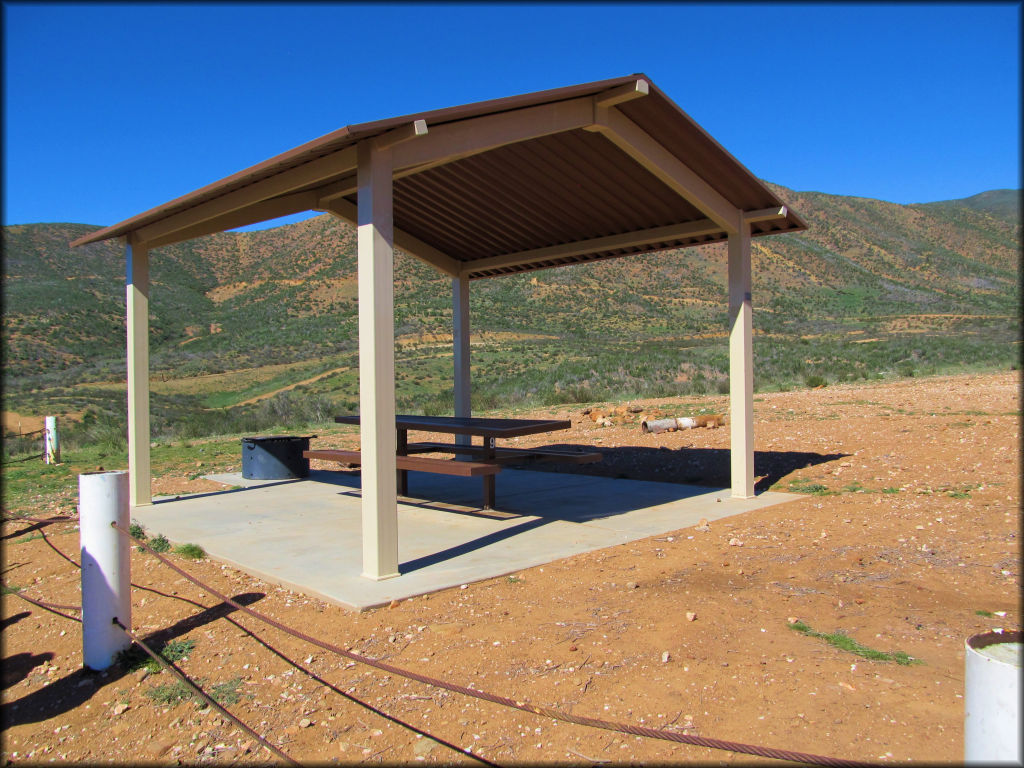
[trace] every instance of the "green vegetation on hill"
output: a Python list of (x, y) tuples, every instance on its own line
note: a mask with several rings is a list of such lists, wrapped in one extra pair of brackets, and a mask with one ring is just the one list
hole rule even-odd
[[(910, 205), (772, 187), (809, 223), (805, 233), (754, 240), (755, 387), (763, 390), (887, 376), (1017, 367), (1019, 360), (1020, 192), (1000, 189), (962, 200)], [(326, 215), (291, 225), (257, 232), (225, 233), (158, 249), (152, 255), (151, 351), (154, 438), (287, 428), (358, 407), (355, 230)], [(728, 391), (726, 252), (722, 244), (476, 281), (471, 290), (475, 408), (479, 409)], [(4, 227), (4, 406), (21, 414), (86, 413), (75, 440), (123, 439), (124, 259), (123, 247), (113, 241), (71, 250), (68, 243), (94, 227), (76, 224), (36, 224)], [(403, 411), (451, 412), (450, 281), (430, 267), (400, 253), (396, 259), (397, 397)]]

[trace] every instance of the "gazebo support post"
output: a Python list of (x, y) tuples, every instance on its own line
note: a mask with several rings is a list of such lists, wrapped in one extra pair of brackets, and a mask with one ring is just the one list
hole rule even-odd
[(369, 140), (358, 144), (358, 289), (360, 388), (360, 433), (362, 460), (362, 576), (380, 581), (398, 575), (395, 400), (393, 263), (394, 259), (392, 181), (392, 152)]
[[(471, 417), (470, 326), (469, 295), (469, 278), (465, 275), (452, 278), (453, 311), (453, 335), (454, 415), (458, 417)], [(471, 444), (471, 435), (456, 435), (456, 444)]]
[(752, 498), (754, 494), (753, 380), (752, 329), (752, 291), (750, 243), (750, 223), (742, 220), (739, 231), (728, 235), (728, 270), (730, 335), (729, 340), (730, 362), (730, 424), (731, 498)]
[(129, 506), (152, 504), (150, 448), (149, 337), (149, 252), (145, 246), (135, 243), (129, 238), (126, 243), (127, 386), (128, 454), (129, 476)]

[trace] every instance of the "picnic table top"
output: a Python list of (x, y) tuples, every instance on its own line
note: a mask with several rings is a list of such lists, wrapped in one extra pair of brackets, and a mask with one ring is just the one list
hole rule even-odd
[[(396, 418), (396, 427), (401, 430), (417, 430), (457, 434), (478, 435), (487, 438), (504, 438), (567, 429), (571, 426), (569, 420), (549, 420), (502, 418), (462, 417), (407, 415), (398, 414)], [(334, 416), (334, 422), (359, 425), (360, 421), (359, 415)]]

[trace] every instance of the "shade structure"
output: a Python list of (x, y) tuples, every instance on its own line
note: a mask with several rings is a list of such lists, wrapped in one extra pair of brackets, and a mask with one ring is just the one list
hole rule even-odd
[(375, 540), (373, 553), (364, 547), (364, 570), (371, 579), (395, 575), (394, 516), (393, 248), (398, 246), (453, 278), (456, 415), (468, 415), (468, 282), (475, 279), (729, 240), (730, 367), (734, 497), (753, 496), (753, 474), (750, 238), (806, 229), (804, 222), (644, 75), (635, 75), (347, 126), (172, 201), (74, 241), (73, 246), (120, 237), (129, 245), (129, 433), (133, 504), (149, 502), (148, 365), (147, 324), (149, 251), (164, 245), (304, 211), (325, 211), (359, 226), (361, 408), (365, 521), (373, 518), (374, 530), (364, 526), (364, 537)]

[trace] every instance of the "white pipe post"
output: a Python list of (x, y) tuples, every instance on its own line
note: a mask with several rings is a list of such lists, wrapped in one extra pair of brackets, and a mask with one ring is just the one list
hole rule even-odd
[[(453, 361), (454, 415), (458, 417), (471, 417), (470, 331), (469, 290), (469, 277), (464, 275), (452, 279), (453, 313)], [(471, 435), (456, 435), (455, 444), (467, 445), (471, 443)]]
[(731, 497), (739, 499), (752, 498), (754, 494), (753, 378), (752, 329), (752, 284), (750, 244), (750, 223), (742, 221), (739, 231), (728, 235), (728, 269), (730, 332), (729, 342), (730, 360), (730, 427)]
[(968, 764), (999, 764), (1022, 765), (1022, 722), (1020, 705), (1022, 689), (1022, 632), (992, 632), (971, 636), (965, 643), (964, 746), (964, 762)]
[(377, 148), (370, 140), (358, 144), (358, 226), (357, 230), (360, 404), (362, 548), (362, 576), (380, 581), (398, 575), (396, 459), (397, 448), (394, 364), (394, 301), (392, 175), (392, 154), (390, 150)]
[(44, 439), (44, 462), (47, 464), (60, 464), (60, 452), (58, 435), (57, 430), (57, 420), (55, 416), (45, 416)]
[(84, 667), (94, 670), (103, 670), (112, 665), (118, 653), (132, 645), (129, 636), (113, 622), (115, 618), (126, 627), (131, 627), (130, 574), (130, 541), (110, 524), (116, 523), (127, 531), (129, 524), (129, 475), (126, 470), (83, 473), (79, 475), (79, 517), (80, 529), (83, 654)]

